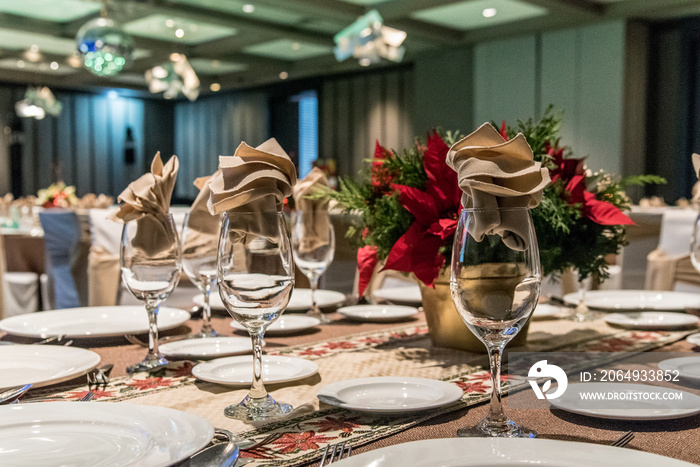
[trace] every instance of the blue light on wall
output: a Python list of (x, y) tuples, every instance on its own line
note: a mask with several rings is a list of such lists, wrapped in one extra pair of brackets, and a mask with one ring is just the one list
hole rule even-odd
[(318, 100), (316, 91), (307, 91), (299, 95), (299, 173), (300, 179), (304, 177), (313, 169), (313, 162), (318, 159)]

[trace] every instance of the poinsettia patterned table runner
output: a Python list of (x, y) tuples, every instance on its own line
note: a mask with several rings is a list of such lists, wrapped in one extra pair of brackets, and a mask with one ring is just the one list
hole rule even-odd
[[(359, 334), (316, 343), (268, 350), (268, 354), (286, 355), (314, 360), (319, 366), (319, 375), (298, 382), (268, 386), (272, 396), (295, 405), (297, 414), (286, 419), (254, 428), (223, 416), (224, 406), (240, 401), (247, 392), (247, 388), (229, 388), (196, 380), (190, 373), (196, 362), (187, 361), (175, 362), (155, 373), (144, 373), (113, 379), (108, 386), (94, 391), (96, 401), (128, 402), (149, 405), (156, 405), (188, 411), (205, 417), (217, 427), (225, 428), (247, 438), (261, 439), (273, 431), (285, 433), (279, 439), (261, 448), (243, 452), (242, 456), (254, 459), (250, 466), (302, 465), (318, 459), (324, 446), (343, 440), (355, 447), (404, 430), (436, 416), (487, 401), (490, 395), (491, 381), (485, 357), (449, 349), (431, 348), (427, 326), (422, 323), (399, 326), (390, 330)], [(460, 402), (435, 410), (403, 416), (372, 416), (318, 404), (315, 395), (319, 387), (332, 382), (359, 377), (396, 375), (417, 376), (453, 382), (465, 391)], [(560, 322), (535, 323), (530, 330), (534, 343), (529, 345), (527, 351), (542, 351), (547, 350), (593, 352), (647, 351), (681, 339), (689, 332), (660, 332), (614, 331), (600, 323), (591, 333), (578, 334)], [(50, 396), (70, 400), (80, 399), (89, 388), (82, 386), (56, 394), (49, 389), (37, 393), (36, 398)], [(502, 384), (504, 393), (529, 387), (527, 381), (506, 376)], [(592, 363), (588, 354), (586, 365)], [(537, 340), (539, 331), (544, 335)]]

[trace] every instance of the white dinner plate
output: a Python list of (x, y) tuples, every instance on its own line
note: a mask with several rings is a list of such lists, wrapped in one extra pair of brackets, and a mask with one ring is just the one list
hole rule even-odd
[[(589, 307), (603, 310), (622, 311), (656, 310), (661, 311), (681, 311), (687, 308), (700, 308), (700, 294), (683, 292), (665, 291), (621, 290), (600, 290), (596, 291), (587, 291), (585, 295), (585, 304)], [(579, 302), (579, 294), (576, 292), (563, 296), (564, 302), (576, 306)]]
[(696, 333), (689, 336), (688, 336), (686, 340), (692, 344), (698, 346), (700, 346), (700, 333)]
[[(291, 315), (281, 316), (267, 328), (265, 335), (274, 335), (281, 336), (295, 334), (312, 328), (321, 324), (321, 321), (317, 318), (311, 316), (299, 315)], [(238, 330), (246, 331), (245, 327), (233, 319), (230, 324), (230, 326)]]
[(407, 304), (420, 306), (422, 302), (422, 297), (419, 285), (412, 285), (410, 286), (389, 287), (380, 289), (374, 291), (373, 294), (376, 299), (398, 304)]
[[(18, 315), (0, 321), (0, 329), (14, 335), (27, 337), (44, 338), (51, 336), (61, 335), (73, 338), (83, 338), (117, 336), (129, 334), (139, 334), (148, 332), (148, 318), (144, 306), (103, 306), (95, 307), (73, 308)], [(158, 314), (158, 326), (159, 330), (173, 329), (183, 324), (190, 319), (190, 314), (186, 311), (181, 309), (161, 307)]]
[[(625, 420), (666, 420), (687, 417), (700, 413), (700, 396), (685, 391), (649, 385), (621, 383), (605, 383), (594, 382), (570, 384), (562, 396), (556, 399), (548, 400), (554, 407), (571, 412), (598, 418)], [(606, 400), (586, 400), (582, 397), (606, 397)], [(605, 396), (582, 396), (583, 393), (590, 394), (605, 394)], [(616, 393), (619, 400), (610, 399), (609, 395)], [(682, 399), (672, 399), (668, 397), (678, 397), (677, 394), (682, 394)], [(625, 394), (626, 400), (620, 400), (621, 394)], [(664, 394), (673, 394), (673, 396), (664, 396)], [(651, 397), (643, 394), (651, 394)]]
[(541, 319), (560, 317), (567, 315), (567, 309), (562, 307), (546, 303), (538, 303), (531, 317), (536, 318), (543, 318)]
[(356, 321), (373, 322), (382, 322), (401, 321), (418, 313), (417, 309), (413, 307), (393, 305), (385, 304), (387, 305), (359, 305), (339, 308), (336, 312), (348, 318)]
[(447, 466), (474, 467), (492, 466), (509, 467), (516, 465), (536, 465), (540, 467), (589, 467), (648, 466), (683, 467), (694, 465), (682, 461), (631, 449), (624, 449), (597, 444), (541, 439), (517, 438), (513, 439), (497, 438), (448, 438), (416, 441), (394, 445), (351, 456), (334, 464), (338, 467), (391, 467), (400, 466), (423, 467), (443, 467)]
[(658, 365), (660, 369), (667, 371), (678, 371), (679, 377), (697, 382), (700, 382), (700, 356), (691, 356), (689, 357), (683, 357), (673, 358), (661, 361)]
[(630, 329), (659, 330), (664, 330), (682, 328), (697, 324), (700, 319), (696, 316), (678, 312), (627, 312), (625, 313), (614, 313), (606, 315), (604, 319), (610, 324)]
[[(198, 364), (193, 368), (192, 373), (195, 377), (201, 380), (229, 386), (251, 385), (253, 370), (253, 356), (242, 356), (221, 358)], [(282, 356), (267, 356), (263, 357), (263, 380), (267, 384), (287, 382), (302, 379), (312, 375), (318, 371), (318, 367), (315, 363), (305, 359)]]
[[(305, 311), (311, 308), (311, 289), (295, 288), (292, 292), (289, 303), (286, 309), (292, 311)], [(315, 296), (318, 306), (322, 308), (334, 306), (342, 304), (345, 300), (345, 295), (339, 292), (328, 290), (316, 290)], [(221, 310), (226, 310), (220, 295), (212, 293), (210, 297), (210, 304), (212, 309)], [(203, 296), (199, 294), (193, 298), (193, 302), (198, 306), (204, 306)]]
[(441, 407), (455, 402), (463, 396), (463, 390), (454, 384), (425, 378), (403, 377), (372, 377), (347, 380), (330, 384), (320, 389), (317, 396), (320, 401), (334, 406), (356, 411), (375, 413), (394, 413), (413, 412)]
[(252, 350), (252, 344), (250, 338), (244, 337), (207, 337), (203, 338), (198, 338), (184, 339), (166, 343), (159, 346), (159, 351), (167, 357), (178, 358), (216, 358), (247, 353)]
[(10, 345), (0, 347), (0, 388), (5, 388), (23, 385), (31, 383), (35, 388), (65, 381), (84, 374), (96, 367), (100, 361), (100, 356), (95, 352), (80, 348), (52, 345)]
[(19, 404), (0, 407), (0, 449), (3, 465), (21, 466), (60, 465), (99, 467), (104, 466), (134, 466), (147, 467), (168, 466), (185, 459), (207, 445), (213, 435), (213, 428), (209, 422), (193, 414), (172, 409), (123, 403), (70, 402), (53, 402), (49, 403)]

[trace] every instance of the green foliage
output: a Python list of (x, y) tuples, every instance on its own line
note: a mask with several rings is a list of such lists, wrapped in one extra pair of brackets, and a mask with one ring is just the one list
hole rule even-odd
[(423, 190), (427, 180), (427, 176), (423, 164), (423, 158), (422, 153), (416, 147), (408, 149), (402, 151), (401, 155), (387, 158), (382, 166), (387, 172), (394, 175), (393, 182), (399, 184), (417, 188)]

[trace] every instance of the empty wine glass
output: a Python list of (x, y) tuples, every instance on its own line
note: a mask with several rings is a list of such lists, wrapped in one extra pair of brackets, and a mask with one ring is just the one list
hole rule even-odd
[[(541, 277), (537, 240), (529, 211), (525, 208), (498, 208), (493, 210), (481, 209), (465, 209), (461, 212), (454, 241), (451, 272), (451, 294), (460, 316), (472, 333), (486, 345), (490, 362), (492, 386), (491, 404), (488, 415), (477, 426), (459, 429), (458, 436), (515, 437), (535, 437), (535, 432), (519, 426), (505, 415), (501, 402), (500, 376), (503, 348), (522, 328), (534, 310), (539, 296)], [(495, 220), (496, 224), (507, 225), (517, 230), (518, 235), (508, 232), (506, 240), (500, 235), (486, 235), (481, 236), (475, 232), (483, 231), (484, 220)]]
[(696, 271), (700, 272), (700, 214), (696, 219), (690, 244), (690, 256), (691, 262), (693, 266)]
[(288, 231), (283, 214), (278, 212), (236, 213), (224, 214), (219, 244), (217, 281), (221, 298), (229, 314), (247, 329), (252, 341), (253, 351), (253, 374), (252, 385), (248, 395), (238, 404), (227, 406), (224, 411), (225, 416), (248, 421), (263, 420), (289, 414), (292, 410), (291, 405), (275, 401), (264, 388), (262, 348), (264, 332), (283, 312), (288, 305), (294, 283), (293, 275), (294, 267)]
[(148, 352), (143, 361), (127, 368), (128, 373), (147, 371), (169, 363), (158, 351), (157, 315), (160, 306), (172, 292), (179, 280), (181, 271), (181, 250), (178, 234), (171, 214), (166, 215), (148, 215), (138, 220), (127, 222), (123, 227), (120, 250), (120, 263), (123, 281), (130, 292), (140, 301), (144, 303), (148, 315), (149, 329)]
[(211, 327), (211, 314), (210, 295), (217, 276), (217, 252), (220, 229), (220, 216), (209, 216), (205, 214), (206, 218), (188, 213), (185, 218), (183, 225), (182, 244), (182, 262), (184, 271), (190, 280), (198, 289), (202, 293), (204, 304), (202, 315), (202, 327), (200, 331), (192, 336), (194, 338), (215, 337), (220, 335)]
[(299, 269), (309, 279), (311, 294), (311, 308), (306, 314), (319, 318), (322, 324), (330, 322), (321, 311), (316, 301), (315, 293), (318, 288), (319, 280), (333, 261), (335, 246), (335, 239), (334, 228), (330, 221), (322, 222), (307, 218), (302, 211), (296, 211), (293, 218), (292, 235), (292, 245), (295, 264)]

